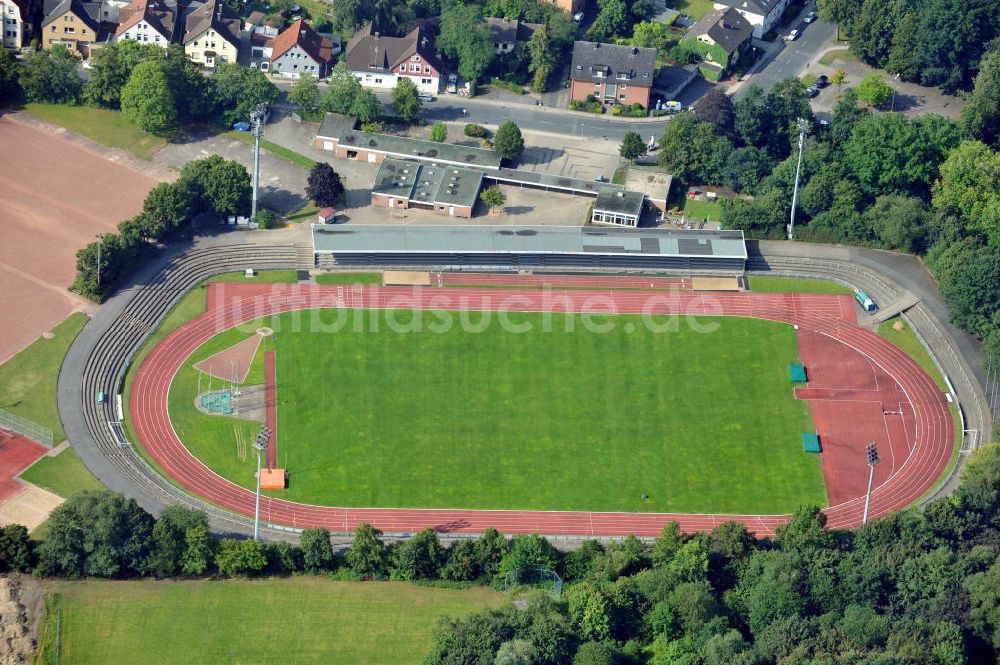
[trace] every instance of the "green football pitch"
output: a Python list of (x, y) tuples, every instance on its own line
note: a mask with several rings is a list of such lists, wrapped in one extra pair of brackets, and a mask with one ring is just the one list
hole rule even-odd
[[(456, 324), (443, 331), (406, 332), (394, 332), (391, 322), (408, 322), (414, 312), (322, 310), (319, 316), (346, 317), (337, 332), (316, 332), (307, 314), (291, 312), (216, 335), (192, 355), (171, 384), (170, 409), (176, 430), (189, 449), (217, 473), (251, 489), (254, 485), (255, 457), (236, 453), (235, 430), (251, 441), (256, 423), (200, 413), (193, 406), (199, 378), (190, 365), (244, 338), (260, 324), (276, 330), (263, 345), (276, 352), (278, 393), (278, 464), (289, 470), (290, 488), (273, 495), (306, 503), (361, 507), (502, 509), (780, 514), (807, 503), (827, 504), (819, 457), (802, 452), (801, 433), (813, 429), (807, 403), (794, 400), (787, 367), (799, 357), (793, 327), (764, 320), (726, 317), (700, 320), (714, 331), (694, 330), (682, 319), (672, 332), (651, 331), (640, 316), (602, 316), (610, 331), (589, 331), (578, 315), (553, 315), (547, 332), (542, 314), (509, 315), (512, 323), (532, 325), (529, 332), (508, 332), (495, 320), (473, 333)], [(262, 348), (246, 383), (262, 383)]]

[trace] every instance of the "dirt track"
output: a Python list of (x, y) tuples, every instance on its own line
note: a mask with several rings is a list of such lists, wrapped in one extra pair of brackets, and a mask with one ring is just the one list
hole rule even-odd
[(99, 232), (113, 232), (119, 222), (139, 212), (146, 194), (157, 183), (156, 179), (74, 142), (58, 136), (44, 127), (3, 116), (0, 120), (0, 190), (3, 194), (4, 206), (0, 227), (0, 318), (0, 362), (5, 361), (74, 311), (85, 306), (85, 301), (66, 290), (75, 276), (75, 253)]

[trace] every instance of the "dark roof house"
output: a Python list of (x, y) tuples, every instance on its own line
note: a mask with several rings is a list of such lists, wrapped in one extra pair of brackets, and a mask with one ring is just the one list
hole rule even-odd
[(500, 52), (507, 52), (513, 49), (515, 44), (519, 42), (527, 42), (536, 31), (544, 26), (537, 24), (503, 18), (488, 17), (483, 19), (485, 23), (490, 29), (494, 46)]
[(272, 61), (276, 61), (290, 51), (293, 47), (297, 46), (316, 62), (322, 65), (324, 69), (333, 61), (333, 41), (323, 37), (314, 30), (302, 19), (298, 19), (276, 37), (273, 45)]
[(694, 25), (686, 34), (685, 38), (697, 38), (706, 36), (715, 44), (722, 48), (730, 55), (744, 46), (751, 39), (754, 28), (752, 24), (734, 8), (727, 8), (713, 11), (707, 14)]
[(573, 81), (590, 81), (608, 79), (626, 81), (631, 85), (651, 87), (654, 79), (656, 49), (616, 45), (595, 42), (577, 41), (574, 44), (570, 76)]
[(414, 27), (405, 37), (386, 37), (373, 30), (369, 22), (363, 27), (349, 40), (346, 50), (347, 65), (353, 72), (388, 72), (399, 64), (413, 55), (418, 54), (439, 72), (443, 70), (433, 50), (431, 40), (425, 36), (420, 26)]

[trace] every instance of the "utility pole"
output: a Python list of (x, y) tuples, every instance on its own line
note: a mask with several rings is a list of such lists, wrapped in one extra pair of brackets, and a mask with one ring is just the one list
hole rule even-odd
[(870, 473), (863, 517), (863, 524), (867, 524), (875, 469), (879, 462), (879, 457), (876, 445), (874, 442), (867, 444), (866, 450), (867, 462), (870, 468)]
[(790, 215), (790, 221), (787, 230), (787, 240), (793, 240), (795, 217), (795, 212), (797, 205), (797, 199), (801, 166), (805, 139), (811, 127), (809, 121), (799, 117), (796, 122), (796, 128), (799, 133), (798, 150), (798, 156)]
[(98, 249), (96, 270), (97, 276), (97, 290), (100, 291), (101, 275), (101, 267), (102, 247), (103, 243), (104, 233), (98, 233), (96, 237), (97, 237), (98, 241)]
[(257, 482), (255, 512), (254, 531), (254, 540), (259, 540), (260, 498), (261, 500), (261, 468), (262, 454), (266, 454), (271, 434), (271, 430), (266, 426), (262, 425), (258, 433), (255, 441), (253, 445), (257, 452)]
[(258, 104), (251, 112), (250, 116), (252, 127), (252, 132), (255, 139), (252, 191), (252, 202), (251, 221), (255, 220), (258, 209), (259, 169), (260, 151), (260, 142), (264, 133), (263, 124), (268, 108), (266, 104)]

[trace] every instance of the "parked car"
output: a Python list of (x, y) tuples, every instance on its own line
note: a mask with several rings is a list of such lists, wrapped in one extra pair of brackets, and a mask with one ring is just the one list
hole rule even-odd
[(683, 106), (680, 102), (676, 101), (666, 101), (663, 105), (664, 109), (674, 112), (679, 112), (683, 111)]
[(249, 123), (241, 121), (242, 122), (237, 122), (233, 124), (232, 128), (237, 131), (242, 131), (246, 132), (250, 131), (251, 127)]
[(813, 10), (805, 16), (804, 21), (807, 25), (808, 24), (812, 22), (816, 19), (816, 14)]
[(814, 85), (806, 89), (807, 96), (810, 98), (816, 97), (819, 93), (819, 89)]
[(432, 95), (428, 94), (418, 94), (418, 99), (423, 102), (433, 102), (435, 99)]
[(798, 29), (794, 29), (785, 37), (785, 41), (794, 41), (798, 39), (800, 33)]
[(823, 75), (818, 76), (814, 84), (815, 88), (823, 89), (829, 85), (829, 80), (827, 75), (823, 74)]
[(573, 17), (574, 22), (579, 23), (577, 24), (581, 23), (585, 16), (586, 15), (582, 12), (577, 12)]

